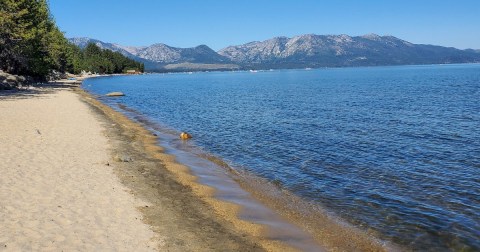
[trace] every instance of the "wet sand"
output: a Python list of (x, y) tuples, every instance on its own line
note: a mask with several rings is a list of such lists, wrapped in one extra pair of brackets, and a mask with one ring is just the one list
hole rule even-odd
[[(124, 115), (101, 103), (91, 95), (80, 89), (75, 90), (108, 126), (107, 134), (114, 148), (111, 153), (111, 157), (130, 157), (134, 162), (117, 162), (115, 172), (125, 185), (133, 190), (135, 195), (152, 203), (149, 207), (140, 208), (146, 223), (150, 225), (155, 232), (166, 236), (163, 241), (165, 245), (160, 247), (160, 251), (166, 250), (171, 251), (299, 251), (282, 242), (268, 239), (263, 235), (267, 231), (264, 226), (246, 221), (240, 220), (237, 216), (241, 206), (219, 200), (213, 197), (214, 189), (196, 182), (197, 178), (191, 174), (187, 167), (176, 162), (175, 157), (164, 153), (164, 149), (157, 144), (158, 138), (139, 124), (132, 121)], [(171, 232), (176, 229), (180, 232)]]

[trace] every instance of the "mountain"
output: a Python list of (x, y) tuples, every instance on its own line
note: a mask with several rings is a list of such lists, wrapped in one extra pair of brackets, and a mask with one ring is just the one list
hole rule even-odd
[(464, 50), (430, 45), (414, 44), (392, 36), (380, 36), (375, 34), (353, 37), (346, 35), (320, 35), (308, 34), (291, 38), (279, 37), (259, 42), (253, 42), (236, 46), (230, 46), (219, 51), (219, 54), (228, 58), (234, 62), (248, 68), (278, 68), (329, 67), (366, 66), (389, 65), (428, 64), (463, 63), (480, 62), (480, 52), (472, 50)]
[(119, 52), (128, 57), (135, 57), (136, 51), (142, 48), (142, 47), (136, 48), (138, 47), (129, 47), (123, 46), (116, 44), (110, 43), (106, 43), (99, 40), (89, 38), (85, 37), (81, 37), (77, 38), (70, 38), (69, 41), (74, 44), (80, 47), (81, 48), (85, 48), (89, 43), (93, 43), (103, 49), (108, 49), (110, 50)]
[(286, 37), (278, 37), (263, 41), (250, 42), (246, 44), (226, 47), (217, 52), (205, 45), (189, 48), (178, 48), (159, 43), (150, 46), (138, 47), (129, 47), (88, 38), (71, 38), (71, 42), (82, 47), (86, 46), (91, 41), (100, 47), (119, 52), (126, 56), (144, 63), (147, 71), (172, 71), (215, 70), (252, 69), (338, 67), (393, 65), (466, 63), (480, 62), (480, 50), (460, 50), (455, 48), (411, 43), (407, 41), (391, 36), (380, 36), (376, 34), (370, 34), (352, 37), (347, 35), (323, 35), (307, 34), (290, 38)]
[(193, 63), (205, 63), (209, 64), (220, 63), (230, 63), (229, 59), (220, 55), (206, 45), (202, 45), (192, 48), (179, 48), (171, 47), (167, 45), (163, 44), (154, 44), (154, 45), (144, 48), (140, 50), (136, 53), (136, 56), (149, 60), (156, 62), (169, 63), (167, 64), (176, 63), (188, 62)]
[(89, 43), (94, 43), (101, 48), (119, 52), (126, 56), (144, 63), (146, 71), (179, 71), (202, 70), (226, 70), (239, 69), (238, 65), (232, 64), (231, 60), (226, 57), (220, 55), (206, 45), (202, 45), (191, 48), (178, 48), (159, 43), (150, 46), (138, 47), (134, 47), (124, 46), (112, 43), (108, 43), (89, 38), (72, 38), (68, 40), (82, 48), (84, 48)]

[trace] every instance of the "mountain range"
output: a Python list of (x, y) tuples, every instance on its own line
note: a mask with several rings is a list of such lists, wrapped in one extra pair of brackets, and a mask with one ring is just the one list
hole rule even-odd
[(361, 36), (335, 35), (321, 35), (307, 34), (290, 38), (286, 37), (276, 37), (268, 40), (251, 42), (246, 44), (226, 47), (217, 52), (205, 45), (189, 48), (178, 48), (159, 43), (149, 46), (135, 47), (103, 42), (95, 39), (87, 38), (70, 38), (69, 41), (83, 48), (89, 43), (94, 43), (102, 48), (117, 51), (130, 58), (143, 62), (147, 71), (163, 72), (168, 71), (226, 70), (251, 69), (306, 68), (333, 67), (344, 67), (423, 64), (480, 63), (480, 51), (471, 49), (463, 50), (450, 47), (416, 44), (391, 36), (382, 36), (371, 34)]

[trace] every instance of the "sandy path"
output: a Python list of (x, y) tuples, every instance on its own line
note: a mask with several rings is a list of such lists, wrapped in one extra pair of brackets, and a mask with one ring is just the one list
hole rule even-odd
[(109, 160), (107, 139), (102, 132), (102, 126), (88, 106), (80, 101), (77, 94), (66, 90), (48, 94), (43, 94), (27, 99), (16, 99), (12, 96), (0, 97), (0, 251), (149, 251), (156, 245), (152, 243), (153, 232), (141, 221), (141, 215), (135, 207), (146, 204), (135, 199), (113, 173), (112, 167), (105, 164)]

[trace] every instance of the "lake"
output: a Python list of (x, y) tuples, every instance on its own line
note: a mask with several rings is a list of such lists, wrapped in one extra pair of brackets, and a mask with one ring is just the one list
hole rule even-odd
[(157, 74), (86, 79), (82, 87), (94, 94), (102, 95), (112, 91), (122, 91), (127, 95), (120, 98), (102, 98), (106, 103), (118, 108), (119, 104), (144, 116), (165, 133), (174, 135), (185, 130), (194, 136), (190, 151), (215, 156), (234, 170), (245, 171), (262, 178), (334, 213), (355, 226), (376, 231), (381, 238), (416, 250), (480, 250), (480, 64), (462, 65), (441, 65), (270, 71)]

